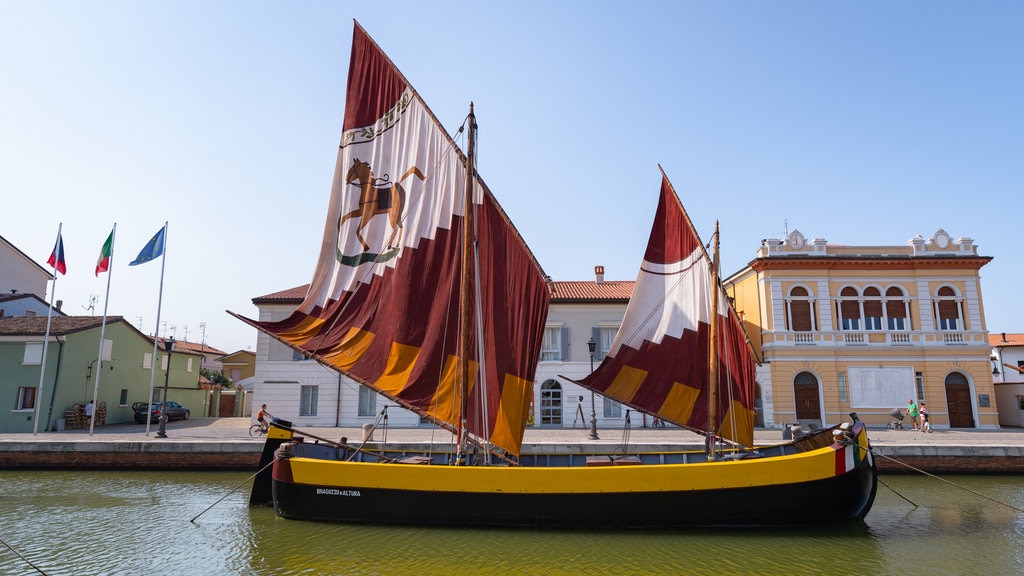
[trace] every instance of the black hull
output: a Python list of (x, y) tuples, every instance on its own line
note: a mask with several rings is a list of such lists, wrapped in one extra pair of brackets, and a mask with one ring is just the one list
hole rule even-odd
[(875, 496), (874, 472), (867, 465), (842, 476), (814, 482), (740, 489), (643, 493), (559, 494), (443, 493), (330, 487), (325, 489), (354, 493), (360, 496), (325, 499), (317, 491), (325, 488), (274, 481), (275, 511), (284, 518), (331, 522), (455, 526), (529, 527), (587, 529), (720, 527), (815, 525), (843, 523), (863, 519)]

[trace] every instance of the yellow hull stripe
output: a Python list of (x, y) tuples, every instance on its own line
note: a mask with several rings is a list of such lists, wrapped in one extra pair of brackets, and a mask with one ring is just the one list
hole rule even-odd
[(387, 464), (331, 461), (294, 457), (290, 461), (293, 481), (297, 484), (375, 489), (447, 492), (569, 494), (629, 493), (747, 488), (827, 479), (835, 476), (835, 450), (829, 447), (804, 453), (771, 458), (723, 462), (594, 467), (496, 467)]

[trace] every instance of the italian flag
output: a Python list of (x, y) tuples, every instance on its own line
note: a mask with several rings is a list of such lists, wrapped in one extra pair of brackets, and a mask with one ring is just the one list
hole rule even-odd
[(99, 258), (95, 270), (95, 275), (98, 277), (99, 272), (104, 272), (109, 270), (110, 261), (112, 254), (112, 247), (114, 234), (113, 229), (110, 234), (102, 246)]

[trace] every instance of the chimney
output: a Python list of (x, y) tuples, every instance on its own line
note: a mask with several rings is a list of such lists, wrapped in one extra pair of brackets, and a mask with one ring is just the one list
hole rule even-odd
[(604, 267), (600, 265), (595, 266), (595, 270), (596, 284), (604, 284)]
[(63, 301), (61, 300), (57, 300), (56, 303), (55, 309), (58, 311), (60, 311), (62, 307), (63, 303)]
[(1002, 342), (1007, 342), (1006, 335), (1005, 331), (1003, 334), (1002, 332)]

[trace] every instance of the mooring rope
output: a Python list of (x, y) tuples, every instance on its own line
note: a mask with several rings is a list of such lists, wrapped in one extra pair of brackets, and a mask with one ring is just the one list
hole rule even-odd
[(190, 522), (194, 523), (197, 518), (207, 512), (226, 498), (244, 484), (274, 464), (275, 459), (272, 459), (268, 464), (235, 486), (219, 499), (191, 519)]
[(867, 448), (855, 443), (851, 444), (856, 446), (872, 454), (886, 459), (922, 474), (941, 481), (995, 503), (1024, 514), (1024, 510), (1015, 506), (956, 483), (940, 477), (915, 467), (899, 460), (877, 452), (873, 449)]
[(5, 540), (0, 539), (0, 544), (2, 544), (12, 551), (15, 555), (21, 559), (34, 569), (40, 574), (47, 576), (45, 572), (34, 564), (15, 549), (4, 541)]

